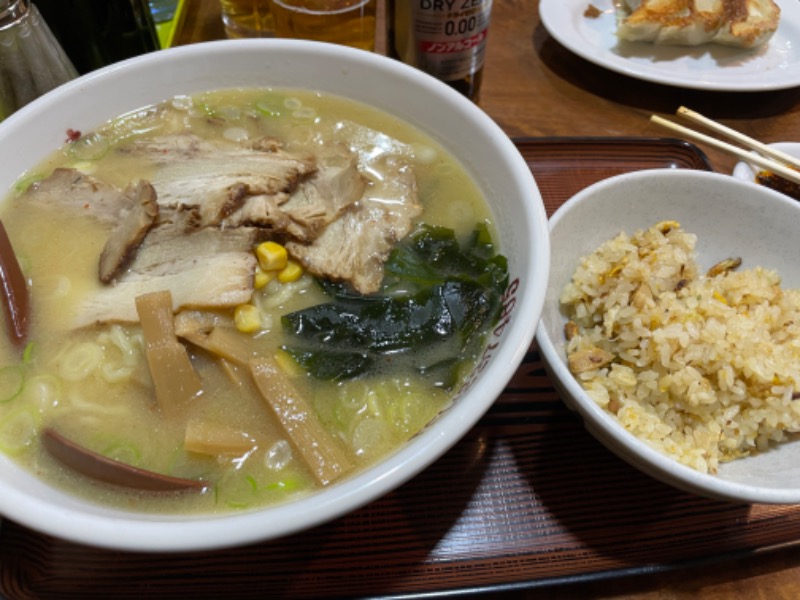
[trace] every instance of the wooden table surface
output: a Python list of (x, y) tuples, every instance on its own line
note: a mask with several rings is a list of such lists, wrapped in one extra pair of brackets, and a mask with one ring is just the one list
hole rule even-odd
[[(538, 20), (538, 0), (499, 0), (494, 3), (480, 105), (511, 137), (542, 136), (624, 136), (669, 137), (661, 128), (648, 122), (650, 114), (672, 114), (682, 104), (764, 142), (800, 140), (800, 88), (763, 93), (730, 93), (687, 90), (640, 81), (600, 68), (569, 52), (551, 37)], [(555, 598), (582, 598), (665, 600), (688, 598), (721, 599), (737, 598), (800, 599), (800, 547), (787, 548), (747, 558), (657, 574), (612, 579), (519, 593), (520, 597)], [(186, 20), (176, 43), (182, 44), (224, 37), (217, 0), (191, 0)], [(715, 171), (729, 172), (737, 160), (702, 145)], [(383, 51), (385, 39), (379, 28), (377, 51)]]
[[(800, 140), (800, 87), (781, 91), (754, 93), (724, 93), (675, 88), (633, 79), (599, 67), (571, 53), (552, 38), (539, 21), (537, 0), (495, 0), (493, 8), (480, 105), (511, 137), (538, 136), (626, 136), (669, 137), (669, 131), (648, 122), (651, 114), (671, 115), (680, 106), (684, 105), (764, 142)], [(224, 38), (224, 29), (219, 19), (219, 0), (188, 0), (185, 22), (176, 39), (176, 45)], [(729, 156), (702, 146), (717, 171), (729, 171), (737, 161)], [(385, 49), (385, 37), (379, 25), (376, 51), (381, 52)], [(379, 3), (379, 24), (383, 10)]]
[[(494, 5), (480, 106), (512, 137), (571, 136), (620, 136), (669, 137), (666, 132), (648, 121), (651, 113), (670, 114), (682, 104), (765, 142), (800, 140), (800, 88), (764, 93), (729, 93), (686, 90), (639, 81), (603, 69), (581, 59), (558, 44), (539, 23), (537, 0), (497, 0)], [(800, 599), (800, 548), (790, 544), (785, 548), (739, 559), (657, 573), (605, 579), (516, 593), (516, 597), (553, 599), (568, 598), (641, 599), (645, 600), (741, 598)], [(188, 0), (185, 20), (175, 41), (178, 45), (225, 37), (219, 15), (218, 0)], [(715, 170), (729, 172), (736, 160), (702, 146)], [(384, 37), (379, 31), (377, 52), (384, 49)]]

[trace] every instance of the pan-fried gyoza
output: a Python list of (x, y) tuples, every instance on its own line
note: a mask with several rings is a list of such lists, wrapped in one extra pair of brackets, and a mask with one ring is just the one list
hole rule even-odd
[(767, 42), (778, 28), (781, 10), (773, 0), (614, 0), (617, 14), (617, 34), (620, 39), (629, 41), (652, 42), (658, 44), (694, 46), (712, 43), (745, 48), (754, 48)]

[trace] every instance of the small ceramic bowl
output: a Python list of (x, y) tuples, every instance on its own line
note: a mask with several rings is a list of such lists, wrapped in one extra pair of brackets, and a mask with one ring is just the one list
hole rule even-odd
[(698, 235), (697, 254), (700, 264), (706, 267), (731, 256), (742, 256), (744, 269), (759, 266), (778, 270), (784, 288), (800, 287), (800, 238), (795, 234), (800, 228), (800, 204), (777, 192), (727, 175), (691, 170), (649, 170), (618, 176), (600, 182), (579, 193), (562, 206), (550, 219), (551, 247), (551, 274), (542, 315), (536, 337), (545, 365), (564, 401), (582, 417), (588, 430), (613, 452), (634, 466), (660, 480), (683, 490), (712, 498), (751, 503), (800, 503), (800, 441), (783, 443), (766, 452), (723, 464), (715, 475), (701, 473), (659, 452), (624, 429), (613, 415), (598, 406), (586, 393), (567, 367), (564, 326), (567, 320), (560, 306), (559, 297), (565, 285), (569, 282), (580, 259), (622, 231), (630, 234), (664, 220), (676, 220), (689, 232)]

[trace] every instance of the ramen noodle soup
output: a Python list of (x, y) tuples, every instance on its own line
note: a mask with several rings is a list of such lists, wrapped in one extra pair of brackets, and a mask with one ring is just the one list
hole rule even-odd
[(53, 484), (102, 503), (150, 512), (227, 512), (285, 502), (346, 479), (398, 449), (454, 401), (482, 351), (486, 334), (498, 317), (507, 279), (505, 260), (494, 248), (489, 206), (461, 165), (432, 139), (394, 117), (349, 100), (299, 90), (235, 89), (178, 97), (123, 115), (92, 132), (69, 131), (71, 141), (21, 178), (0, 212), (27, 284), (30, 301), (28, 328), (19, 344), (3, 335), (0, 377), (0, 449)]

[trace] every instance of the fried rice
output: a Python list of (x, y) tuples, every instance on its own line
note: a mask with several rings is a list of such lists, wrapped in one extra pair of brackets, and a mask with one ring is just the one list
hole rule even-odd
[(629, 236), (623, 232), (582, 259), (560, 299), (567, 314), (567, 351), (570, 368), (594, 401), (617, 417), (620, 425), (656, 449), (701, 472), (715, 473), (720, 463), (769, 449), (772, 444), (785, 441), (800, 430), (800, 290), (782, 290), (778, 273), (757, 266), (739, 271), (737, 259), (726, 259), (704, 272), (695, 257), (696, 236), (683, 230), (677, 222), (663, 222)]

